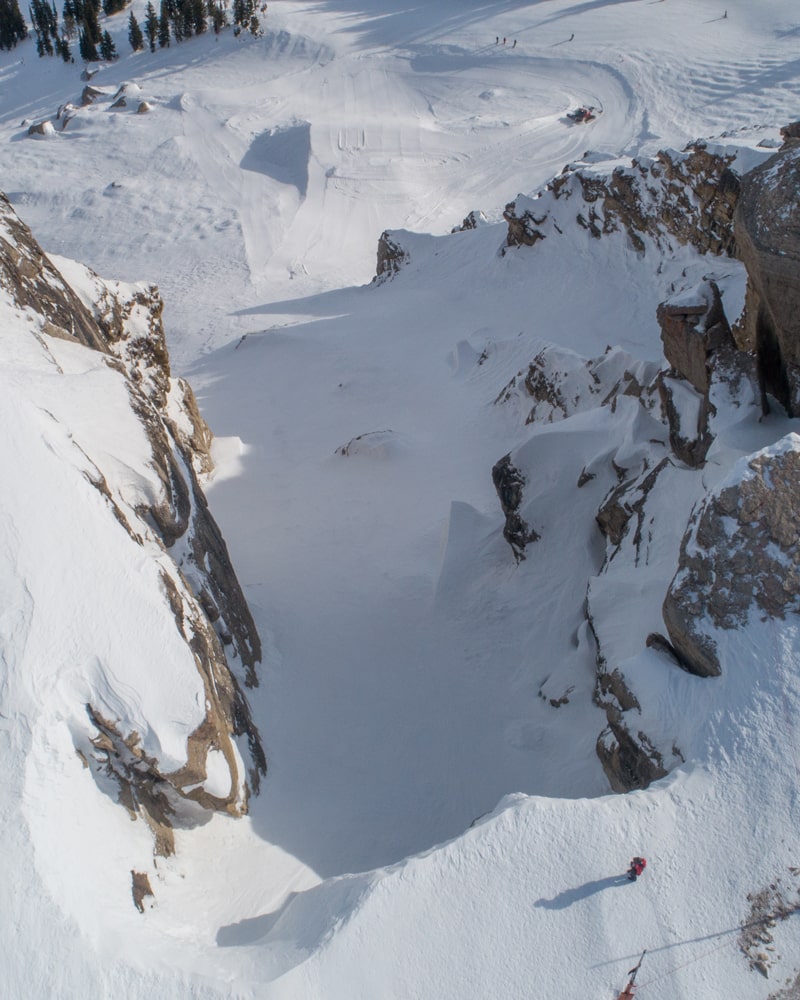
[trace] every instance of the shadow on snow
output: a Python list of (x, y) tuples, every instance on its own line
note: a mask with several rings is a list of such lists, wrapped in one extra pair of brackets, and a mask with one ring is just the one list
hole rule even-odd
[(587, 882), (582, 885), (562, 892), (551, 899), (538, 899), (534, 905), (537, 907), (552, 910), (561, 910), (606, 889), (623, 886), (629, 884), (629, 880), (626, 875), (616, 875), (597, 880)]

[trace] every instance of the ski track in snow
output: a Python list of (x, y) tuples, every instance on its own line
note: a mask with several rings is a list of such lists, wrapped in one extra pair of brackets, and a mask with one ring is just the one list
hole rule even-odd
[[(576, 496), (573, 488), (585, 460), (604, 452), (585, 425), (552, 430), (536, 440), (556, 508), (534, 555), (518, 567), (510, 557), (490, 473), (496, 459), (528, 441), (529, 432), (492, 400), (549, 340), (589, 356), (617, 343), (644, 359), (660, 357), (652, 263), (630, 256), (621, 265), (586, 233), (573, 236), (566, 249), (498, 258), (502, 224), (441, 241), (413, 241), (412, 266), (393, 283), (367, 288), (382, 229), (446, 234), (470, 209), (483, 209), (494, 224), (518, 192), (531, 193), (587, 149), (612, 159), (681, 145), (695, 137), (796, 119), (798, 18), (792, 3), (712, 2), (481, 5), (451, 0), (407, 8), (387, 0), (272, 1), (261, 40), (206, 37), (157, 53), (128, 54), (127, 13), (105, 20), (124, 56), (94, 79), (110, 95), (131, 79), (155, 105), (149, 116), (110, 110), (103, 98), (50, 140), (31, 141), (22, 122), (50, 117), (83, 89), (76, 67), (35, 58), (32, 42), (0, 56), (0, 157), (3, 189), (46, 250), (84, 261), (104, 276), (159, 283), (174, 366), (189, 374), (217, 439), (217, 470), (207, 489), (266, 644), (262, 686), (250, 694), (272, 769), (246, 821), (214, 820), (177, 834), (178, 855), (153, 867), (149, 834), (91, 782), (73, 751), (68, 707), (83, 683), (104, 683), (57, 645), (24, 649), (38, 612), (20, 543), (37, 525), (10, 522), (0, 505), (0, 625), (0, 732), (7, 777), (0, 791), (4, 852), (15, 868), (0, 928), (10, 955), (3, 987), (11, 999), (71, 997), (431, 998), (615, 995), (644, 946), (651, 949), (640, 979), (652, 999), (763, 1000), (782, 980), (763, 983), (736, 951), (735, 930), (748, 911), (745, 896), (797, 863), (797, 679), (789, 669), (798, 641), (757, 625), (729, 654), (738, 669), (712, 687), (638, 653), (664, 574), (629, 581), (632, 627), (610, 614), (608, 642), (658, 706), (665, 732), (678, 732), (703, 755), (644, 793), (610, 797), (593, 746), (605, 718), (591, 702), (595, 653), (582, 625), (585, 582), (597, 573), (603, 553), (580, 531), (607, 488), (602, 479)], [(141, 917), (130, 903), (130, 869), (150, 870), (157, 903)], [(781, 977), (799, 964), (795, 916), (775, 930)], [(665, 262), (661, 281), (699, 279), (709, 264), (679, 254)], [(786, 429), (767, 423), (744, 427), (723, 458)], [(636, 887), (617, 881), (635, 850), (652, 863)], [(590, 126), (569, 125), (565, 112), (588, 103), (603, 110)], [(142, 646), (133, 611), (102, 627), (129, 629), (131, 656)], [(752, 680), (750, 642), (776, 669)], [(675, 495), (689, 508), (695, 487), (675, 475)], [(5, 454), (17, 455), (10, 403)], [(555, 710), (545, 698), (570, 688), (570, 702)], [(335, 451), (366, 434), (346, 458)], [(74, 462), (66, 437), (57, 450)]]

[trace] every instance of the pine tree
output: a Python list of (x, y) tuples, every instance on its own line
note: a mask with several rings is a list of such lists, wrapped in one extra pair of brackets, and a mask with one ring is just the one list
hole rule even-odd
[(144, 47), (144, 37), (138, 22), (132, 10), (129, 17), (129, 22), (128, 37), (131, 47), (134, 52), (141, 51)]
[(196, 35), (204, 33), (207, 27), (206, 18), (206, 12), (204, 0), (190, 0), (193, 28)]
[(172, 33), (176, 43), (180, 43), (183, 39), (183, 19), (180, 10), (173, 10), (170, 15), (172, 31)]
[(50, 40), (49, 29), (40, 22), (40, 12), (35, 3), (29, 9), (34, 32), (36, 36), (36, 46), (37, 52), (40, 57), (53, 54), (53, 48)]
[(70, 40), (75, 37), (76, 31), (76, 14), (75, 7), (72, 0), (65, 0), (62, 13), (63, 25), (63, 32), (65, 37)]
[(160, 48), (170, 47), (170, 25), (166, 0), (161, 0), (161, 11), (159, 20), (158, 43)]
[(96, 44), (89, 36), (85, 30), (81, 30), (79, 34), (79, 50), (82, 59), (86, 62), (98, 61), (99, 55), (97, 51)]
[[(263, 34), (257, 12), (255, 0), (233, 0), (233, 9), (234, 33), (238, 36), (242, 30), (249, 30), (252, 35), (259, 36)], [(260, 9), (262, 13), (267, 9), (265, 4)]]
[(55, 49), (65, 63), (69, 63), (74, 61), (71, 52), (68, 38), (65, 36), (55, 39)]
[(234, 29), (234, 34), (238, 36), (244, 23), (246, 7), (246, 0), (233, 0), (233, 9), (232, 9)]
[(100, 42), (102, 33), (99, 26), (98, 17), (98, 10), (91, 0), (82, 4), (80, 16), (80, 20), (84, 32), (94, 47)]
[(151, 52), (155, 52), (156, 42), (159, 31), (159, 19), (152, 2), (149, 0), (146, 10), (145, 30), (147, 35), (149, 47)]
[(225, 11), (220, 3), (213, 0), (208, 0), (208, 16), (211, 18), (215, 34), (219, 34), (223, 28), (227, 26), (227, 16)]
[(28, 34), (27, 28), (18, 6), (17, 0), (0, 0), (0, 49), (11, 49), (20, 41), (24, 40)]
[(181, 33), (184, 38), (192, 38), (194, 18), (191, 0), (182, 0), (179, 17), (181, 22)]
[(55, 8), (50, 6), (45, 0), (32, 0), (29, 10), (33, 27), (36, 37), (37, 52), (41, 56), (47, 55), (52, 56), (55, 51), (53, 40), (59, 39), (58, 18)]
[(114, 42), (108, 30), (104, 30), (100, 42), (100, 53), (103, 60), (110, 61), (116, 60), (119, 57)]

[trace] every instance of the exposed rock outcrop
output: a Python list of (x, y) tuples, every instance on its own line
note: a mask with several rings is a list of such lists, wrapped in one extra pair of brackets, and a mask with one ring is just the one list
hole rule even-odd
[(598, 737), (596, 751), (611, 786), (615, 792), (622, 793), (645, 788), (654, 781), (667, 774), (661, 755), (650, 743), (646, 735), (639, 730), (634, 736), (623, 723), (614, 721)]
[(210, 470), (210, 434), (187, 384), (171, 375), (161, 316), (162, 302), (155, 287), (106, 282), (75, 262), (49, 260), (4, 196), (0, 195), (0, 285), (13, 308), (30, 316), (29, 329), (60, 375), (51, 337), (97, 352), (112, 372), (144, 432), (150, 455), (141, 469), (131, 469), (123, 481), (103, 473), (103, 456), (85, 454), (85, 478), (95, 487), (140, 554), (133, 558), (157, 561), (165, 618), (172, 618), (197, 674), (189, 683), (201, 685), (200, 721), (187, 736), (183, 764), (164, 763), (157, 752), (158, 732), (145, 753), (140, 733), (124, 718), (113, 718), (97, 704), (86, 704), (90, 725), (82, 751), (116, 779), (123, 802), (152, 825), (160, 853), (171, 853), (171, 823), (180, 821), (183, 807), (223, 810), (235, 816), (246, 812), (249, 793), (256, 791), (267, 764), (242, 686), (257, 684), (256, 665), (261, 657), (260, 640), (219, 529), (208, 508), (197, 474)]
[(596, 517), (597, 524), (612, 549), (607, 558), (613, 558), (613, 550), (619, 547), (633, 522), (634, 528), (631, 540), (635, 554), (635, 563), (640, 559), (640, 550), (644, 540), (644, 511), (648, 496), (654, 487), (659, 476), (669, 463), (669, 458), (664, 458), (652, 468), (645, 462), (640, 474), (629, 477), (623, 473), (623, 479), (603, 500)]
[(714, 631), (733, 630), (746, 622), (750, 614), (761, 614), (769, 618), (782, 618), (791, 613), (800, 613), (800, 437), (792, 433), (776, 445), (738, 463), (731, 475), (705, 500), (693, 518), (682, 543), (678, 569), (664, 601), (663, 613), (671, 644), (686, 669), (700, 676), (718, 676), (723, 668)]
[(99, 351), (107, 351), (106, 340), (86, 308), (43, 252), (28, 229), (16, 215), (6, 197), (0, 193), (0, 286), (7, 289), (15, 303), (21, 308), (30, 308), (46, 318), (44, 330), (48, 334), (73, 340)]
[(144, 900), (148, 897), (155, 897), (147, 873), (139, 872), (131, 869), (132, 887), (132, 895), (134, 904), (136, 908), (140, 913), (144, 913)]
[(754, 348), (757, 354), (763, 409), (768, 410), (767, 394), (773, 395), (791, 417), (800, 414), (800, 204), (796, 196), (800, 185), (800, 146), (791, 140), (787, 147), (745, 176), (736, 217), (736, 237), (739, 253), (748, 271), (748, 293), (742, 335), (743, 346)]
[(488, 224), (488, 219), (482, 211), (478, 210), (473, 210), (469, 212), (460, 225), (452, 228), (451, 233), (463, 232), (476, 229), (480, 227)]
[(800, 121), (796, 121), (785, 126), (780, 129), (780, 134), (783, 141), (783, 149), (790, 148), (800, 142)]
[(394, 276), (408, 262), (409, 258), (407, 250), (403, 248), (397, 237), (393, 232), (386, 230), (381, 235), (378, 242), (376, 280), (387, 280)]
[(701, 285), (673, 297), (660, 305), (657, 314), (661, 329), (661, 336), (665, 357), (675, 371), (689, 382), (701, 394), (707, 393), (710, 385), (709, 358), (713, 352), (723, 346), (733, 346), (730, 328), (723, 308), (718, 286), (714, 281), (707, 281)]
[(525, 203), (520, 213), (518, 202), (510, 202), (506, 206), (502, 215), (508, 225), (508, 231), (505, 245), (509, 247), (520, 246), (533, 246), (538, 242), (545, 239), (546, 235), (541, 228), (548, 220), (547, 212), (538, 215)]
[[(730, 168), (735, 156), (712, 152), (704, 142), (690, 144), (682, 153), (670, 150), (659, 152), (654, 159), (634, 159), (629, 167), (617, 167), (610, 175), (599, 173), (587, 164), (570, 165), (535, 199), (521, 197), (506, 206), (504, 217), (508, 223), (506, 246), (532, 246), (548, 236), (560, 233), (558, 219), (571, 218), (597, 238), (618, 231), (625, 231), (635, 251), (644, 252), (647, 238), (666, 251), (675, 243), (695, 246), (701, 253), (732, 254), (734, 249), (733, 216), (740, 189), (739, 177)], [(572, 211), (567, 215), (558, 208), (558, 203), (571, 200)]]
[(507, 383), (495, 399), (495, 405), (516, 405), (526, 424), (555, 422), (576, 413), (602, 405), (609, 405), (619, 396), (640, 397), (657, 374), (658, 368), (656, 364), (640, 361), (618, 348), (608, 348), (604, 354), (594, 359), (586, 359), (569, 350), (554, 346), (549, 346), (538, 352), (527, 368), (522, 370)]
[(657, 382), (663, 410), (670, 428), (670, 444), (675, 455), (690, 467), (698, 468), (703, 465), (712, 440), (709, 422), (713, 408), (709, 397), (715, 361), (722, 355), (729, 357), (737, 351), (723, 307), (718, 287), (714, 281), (705, 281), (700, 285), (673, 297), (660, 305), (657, 311), (665, 357), (672, 367), (672, 376), (661, 375)]
[(492, 470), (492, 478), (506, 519), (503, 534), (512, 549), (517, 562), (524, 560), (527, 545), (538, 540), (539, 534), (520, 516), (519, 509), (523, 496), (522, 490), (525, 484), (525, 478), (513, 464), (510, 455), (506, 455), (496, 463)]
[(81, 100), (81, 106), (87, 106), (95, 102), (98, 98), (107, 96), (104, 91), (88, 84), (82, 91)]
[(713, 439), (709, 426), (710, 408), (708, 393), (701, 394), (685, 380), (662, 374), (657, 381), (663, 411), (669, 426), (670, 446), (677, 459), (692, 468), (702, 468)]

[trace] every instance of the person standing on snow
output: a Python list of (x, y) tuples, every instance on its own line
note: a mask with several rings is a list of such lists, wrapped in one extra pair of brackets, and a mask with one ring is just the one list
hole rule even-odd
[(632, 860), (628, 873), (629, 880), (634, 881), (643, 873), (647, 863), (645, 858), (637, 856), (635, 856)]

